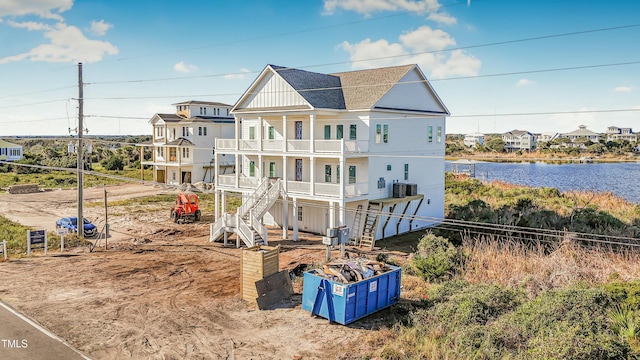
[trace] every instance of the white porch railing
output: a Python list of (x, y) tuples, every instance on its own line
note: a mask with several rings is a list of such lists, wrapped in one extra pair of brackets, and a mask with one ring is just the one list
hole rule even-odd
[(369, 148), (369, 142), (365, 140), (345, 140), (344, 143), (344, 148), (343, 153), (363, 153), (368, 152)]
[(219, 175), (217, 176), (218, 182), (218, 184), (222, 186), (235, 186), (235, 175)]
[(294, 181), (287, 181), (287, 192), (292, 193), (297, 193), (310, 194), (311, 187), (310, 186), (310, 182)]
[(300, 152), (309, 152), (310, 150), (310, 142), (307, 138), (307, 140), (287, 140), (287, 147), (286, 151), (291, 152), (295, 151)]
[(220, 151), (223, 150), (235, 150), (236, 139), (216, 139), (216, 150)]
[(315, 140), (314, 145), (315, 143), (315, 151), (322, 153), (341, 153), (342, 149), (342, 140)]
[(260, 143), (256, 140), (240, 140), (240, 149), (243, 150), (260, 150)]
[(340, 194), (340, 184), (322, 183), (316, 183), (315, 186), (315, 192), (317, 195), (330, 196), (338, 197)]
[(264, 140), (263, 143), (263, 150), (276, 151), (284, 151), (284, 141), (282, 140)]
[(258, 186), (259, 184), (260, 179), (256, 177), (252, 177), (240, 176), (239, 181), (239, 186), (242, 187), (249, 187), (254, 188)]
[(345, 196), (348, 197), (352, 197), (356, 196), (367, 195), (369, 192), (369, 184), (365, 182), (362, 183), (348, 184), (345, 187)]

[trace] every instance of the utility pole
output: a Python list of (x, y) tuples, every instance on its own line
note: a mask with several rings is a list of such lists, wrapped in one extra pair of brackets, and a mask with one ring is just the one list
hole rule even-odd
[(79, 103), (78, 122), (78, 135), (77, 158), (77, 185), (78, 191), (77, 208), (78, 212), (77, 221), (77, 233), (80, 240), (84, 240), (84, 228), (83, 205), (83, 179), (84, 163), (83, 134), (84, 129), (83, 124), (83, 91), (82, 68), (82, 64), (81, 61), (78, 65), (78, 81), (79, 95), (78, 99)]

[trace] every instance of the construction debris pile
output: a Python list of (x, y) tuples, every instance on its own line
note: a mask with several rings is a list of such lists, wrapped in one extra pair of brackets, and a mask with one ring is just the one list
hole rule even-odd
[(387, 272), (392, 270), (386, 263), (364, 258), (358, 258), (360, 259), (335, 260), (325, 264), (322, 269), (316, 269), (314, 274), (336, 282), (349, 283), (358, 282)]

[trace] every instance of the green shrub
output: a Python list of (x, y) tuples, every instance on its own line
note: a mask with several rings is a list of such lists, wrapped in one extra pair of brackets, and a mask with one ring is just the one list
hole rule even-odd
[(443, 237), (438, 237), (432, 234), (426, 234), (420, 241), (418, 245), (418, 249), (409, 262), (409, 271), (428, 281), (446, 280), (452, 278), (461, 268), (464, 262), (464, 256), (462, 250), (456, 247)]

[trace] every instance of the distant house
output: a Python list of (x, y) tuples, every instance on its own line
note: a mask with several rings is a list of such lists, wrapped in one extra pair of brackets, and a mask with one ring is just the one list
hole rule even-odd
[(472, 148), (476, 148), (478, 144), (480, 145), (484, 145), (484, 134), (477, 132), (474, 133), (466, 134), (463, 142), (466, 147)]
[[(150, 147), (153, 151), (153, 157), (151, 161), (143, 161), (142, 165), (152, 165), (154, 170), (154, 181), (172, 185), (177, 185), (185, 183), (206, 182), (213, 182), (215, 164), (214, 147), (216, 138), (232, 138), (234, 134), (234, 118), (230, 113), (231, 105), (216, 102), (196, 101), (189, 101), (174, 104), (176, 108), (176, 114), (155, 114), (150, 121), (152, 128), (153, 136), (151, 144), (138, 144), (144, 147)], [(219, 158), (221, 171), (233, 172), (235, 161), (234, 157), (223, 156)]]
[(512, 130), (512, 131), (502, 134), (502, 139), (505, 144), (505, 150), (508, 152), (514, 152), (519, 150), (528, 152), (536, 150), (536, 136), (532, 133), (528, 131), (522, 130)]
[(611, 126), (607, 128), (607, 141), (623, 140), (627, 140), (631, 142), (637, 142), (637, 134), (633, 133), (632, 128), (620, 128), (615, 126)]
[(23, 155), (23, 150), (21, 145), (17, 145), (0, 139), (0, 160), (5, 161), (14, 161), (22, 159)]
[(550, 132), (547, 132), (537, 135), (537, 140), (535, 140), (539, 143), (544, 142), (548, 142), (556, 139), (560, 137), (561, 134), (559, 133)]
[(580, 125), (578, 130), (573, 131), (569, 133), (562, 134), (561, 137), (568, 138), (572, 143), (579, 139), (587, 139), (595, 143), (599, 142), (599, 134), (586, 129), (588, 128), (584, 125)]

